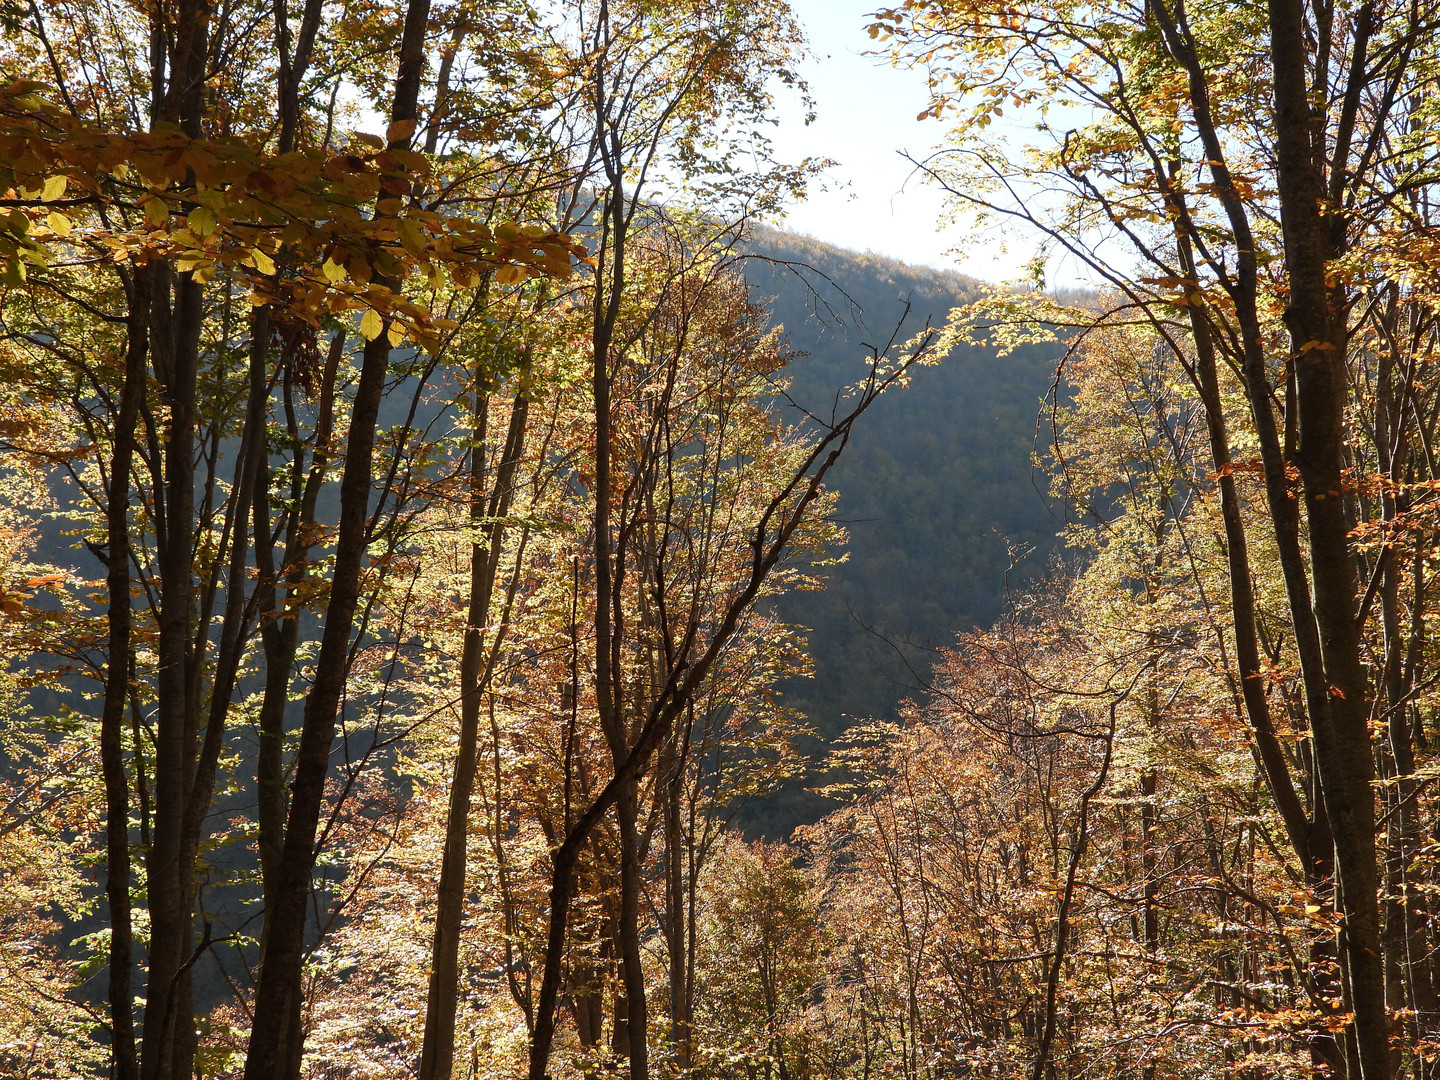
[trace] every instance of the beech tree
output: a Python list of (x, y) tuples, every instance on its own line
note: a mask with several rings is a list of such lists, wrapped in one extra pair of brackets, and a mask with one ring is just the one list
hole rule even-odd
[[(121, 10), (48, 5), (15, 16), (0, 94), (6, 359), (22, 414), (4, 430), (10, 460), (39, 464), (104, 577), (104, 610), (85, 610), (79, 576), (34, 574), (15, 596), (63, 595), (66, 611), (31, 621), (40, 653), (81, 657), (96, 682), (100, 811), (107, 863), (107, 1040), (115, 1076), (159, 1078), (205, 1072), (300, 1076), (307, 1034), (352, 992), (338, 973), (382, 886), (430, 919), (414, 889), (425, 853), (441, 852), (423, 1027), (380, 1025), (411, 1049), (375, 1055), (389, 1067), (415, 1051), (427, 1077), (453, 1072), (475, 797), (484, 799), (485, 873), (493, 874), (505, 989), (525, 1018), (532, 1072), (546, 1070), (558, 1009), (585, 999), (589, 983), (565, 937), (571, 900), (600, 911), (601, 982), (624, 985), (608, 1017), (612, 1051), (645, 1077), (654, 1040), (642, 936), (652, 915), (669, 949), (671, 1054), (687, 1068), (693, 1045), (698, 896), (706, 858), (734, 801), (784, 767), (789, 718), (774, 700), (774, 681), (797, 666), (798, 642), (755, 605), (800, 578), (790, 561), (829, 538), (823, 481), (868, 403), (934, 349), (933, 335), (878, 351), (839, 411), (807, 434), (778, 427), (763, 406), (784, 365), (726, 252), (747, 212), (772, 207), (810, 172), (772, 161), (762, 132), (774, 80), (791, 84), (800, 35), (784, 8), (591, 3), (436, 10), (421, 1), (371, 8)], [(425, 560), (430, 531), (461, 537), (470, 555), (463, 632)], [(550, 900), (543, 904), (534, 865), (512, 868), (510, 823), (523, 807), (532, 857), (549, 850)], [(197, 1024), (194, 981), (215, 964), (230, 978), (231, 1003)], [(664, 913), (644, 906), (652, 823), (663, 817)], [(453, 765), (427, 732), (458, 703), (459, 754)], [(694, 217), (646, 201), (655, 182), (706, 207)], [(221, 821), (220, 800), (242, 790), (255, 809)], [(560, 520), (587, 523), (558, 547), (541, 536)], [(383, 118), (383, 134), (354, 130), (365, 107)], [(460, 644), (454, 656), (421, 663), (439, 640)], [(66, 707), (85, 712), (86, 690), (65, 684)], [(445, 832), (439, 847), (414, 839), (418, 824)], [(257, 904), (254, 922), (232, 911), (240, 895)], [(437, 691), (458, 668), (458, 699)], [(739, 147), (764, 167), (737, 171)], [(450, 785), (441, 822), (437, 768)]]
[[(1061, 4), (1010, 8), (915, 0), (882, 14), (872, 33), (892, 38), (898, 55), (930, 65), (936, 117), (955, 109), (957, 147), (926, 165), (958, 199), (1039, 229), (1051, 250), (1062, 249), (1119, 290), (1133, 313), (1195, 352), (1189, 371), (1207, 403), (1207, 423), (1224, 500), (1238, 671), (1252, 732), (1297, 857), (1316, 881), (1328, 878), (1332, 850), (1344, 931), (1339, 940), (1345, 1009), (1354, 1011), (1347, 1049), (1355, 1076), (1391, 1076), (1390, 1014), (1408, 1003), (1387, 999), (1381, 920), (1368, 682), (1353, 527), (1353, 431), (1346, 424), (1352, 374), (1361, 363), (1352, 341), (1363, 311), (1361, 265), (1420, 224), (1407, 210), (1410, 190), (1432, 184), (1434, 153), (1407, 134), (1434, 81), (1432, 9), (1275, 2), (1263, 9), (1229, 7), (1201, 10), (1150, 4), (1109, 10), (1097, 21)], [(1220, 408), (1219, 364), (1239, 375), (1265, 483), (1266, 527), (1276, 546), (1304, 687), (1303, 703), (1324, 817), (1305, 821), (1275, 740), (1248, 586), (1254, 571), (1230, 475), (1240, 466), (1229, 443), (1238, 421)], [(1024, 156), (1007, 157), (985, 132), (1008, 106), (1039, 113), (1038, 144)], [(1041, 178), (1059, 191), (1059, 199), (1031, 198)], [(1072, 126), (1072, 113), (1049, 113), (1041, 103), (1089, 111)], [(1111, 257), (1123, 247), (1134, 266)], [(1328, 1069), (1346, 1067), (1322, 1052)]]
[[(316, 50), (338, 46), (345, 18), (327, 23), (319, 6), (259, 14), (253, 26), (195, 3), (163, 12), (35, 7), (7, 40), (1, 128), (9, 218), (1, 246), (11, 344), (33, 357), (23, 384), (33, 399), (67, 398), (88, 453), (58, 457), (35, 438), (16, 440), (31, 455), (71, 474), (85, 502), (90, 549), (106, 568), (108, 603), (99, 740), (105, 786), (108, 860), (110, 1038), (117, 1076), (190, 1076), (197, 1047), (191, 999), (195, 964), (211, 946), (210, 930), (199, 935), (196, 881), (237, 690), (261, 634), (270, 696), (261, 723), (259, 846), (267, 898), (251, 1052), (254, 1075), (297, 1075), (303, 939), (326, 775), (354, 640), (365, 552), (394, 508), (394, 469), (380, 475), (379, 515), (371, 517), (377, 417), (394, 350), (407, 336), (434, 350), (447, 330), (399, 281), (413, 272), (469, 284), (481, 273), (568, 275), (578, 245), (539, 226), (492, 228), (454, 211), (464, 194), (410, 146), (419, 118), (429, 5), (409, 9), (385, 136), (335, 134), (335, 96), (302, 92)], [(328, 637), (316, 662), (293, 782), (281, 763), (300, 618), (322, 616)], [(138, 1045), (133, 1033), (131, 811), (138, 799), (147, 927), (143, 1024)], [(328, 578), (311, 573), (322, 526), (315, 507), (344, 442), (345, 453), (334, 561)], [(246, 81), (268, 42), (281, 72), (277, 98), (268, 110)], [(353, 399), (347, 392), (346, 340), (365, 340)], [(269, 433), (275, 420), (297, 453), (276, 470)], [(296, 421), (296, 389), (316, 404), (309, 432)], [(272, 479), (288, 468), (293, 502), (274, 499)], [(325, 65), (320, 83), (338, 90), (348, 68)], [(278, 537), (286, 537), (284, 566), (276, 567)], [(419, 198), (438, 187), (449, 202)], [(126, 762), (127, 711), (134, 734)]]

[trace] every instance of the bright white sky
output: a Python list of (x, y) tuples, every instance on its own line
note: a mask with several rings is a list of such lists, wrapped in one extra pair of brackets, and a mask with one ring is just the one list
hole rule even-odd
[(816, 104), (817, 120), (806, 128), (798, 103), (781, 101), (781, 124), (774, 136), (777, 157), (792, 161), (808, 156), (827, 157), (839, 162), (824, 187), (817, 186), (807, 201), (791, 209), (783, 226), (842, 247), (886, 255), (913, 264), (927, 264), (997, 281), (1017, 275), (1023, 253), (1002, 254), (997, 244), (987, 244), (958, 257), (949, 253), (960, 239), (939, 230), (943, 199), (939, 191), (927, 185), (900, 154), (906, 150), (919, 160), (943, 140), (945, 129), (942, 121), (914, 119), (928, 101), (923, 72), (891, 67), (885, 59), (861, 54), (875, 46), (865, 29), (880, 0), (791, 0), (791, 7), (809, 37), (815, 58), (804, 70)]

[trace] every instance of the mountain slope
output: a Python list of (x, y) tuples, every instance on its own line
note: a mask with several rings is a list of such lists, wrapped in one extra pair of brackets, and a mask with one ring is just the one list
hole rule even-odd
[[(1034, 346), (1001, 358), (985, 348), (959, 348), (939, 366), (917, 370), (910, 386), (883, 398), (862, 421), (829, 485), (842, 494), (838, 514), (849, 530), (849, 559), (829, 572), (827, 592), (789, 595), (781, 604), (782, 615), (810, 629), (816, 676), (787, 688), (787, 696), (826, 742), (859, 718), (888, 717), (928, 673), (932, 651), (967, 627), (988, 624), (1000, 613), (1008, 572), (1011, 585), (1041, 570), (1056, 547), (1059, 524), (1031, 468), (1043, 402), (1054, 374), (1056, 348)], [(799, 358), (792, 364), (790, 397), (813, 412), (828, 412), (835, 388), (862, 375), (869, 345), (884, 346), (904, 315), (900, 339), (944, 321), (950, 308), (973, 298), (979, 284), (965, 277), (837, 249), (802, 236), (762, 229), (745, 268), (756, 299), (767, 303)], [(806, 799), (763, 811), (785, 824), (811, 816)], [(1030, 552), (1012, 570), (1012, 551)]]

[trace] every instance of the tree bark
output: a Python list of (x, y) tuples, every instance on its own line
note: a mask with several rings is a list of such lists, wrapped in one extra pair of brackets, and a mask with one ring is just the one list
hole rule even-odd
[[(351, 637), (367, 543), (376, 425), (389, 367), (390, 347), (385, 328), (365, 345), (352, 412), (340, 494), (340, 517), (331, 590), (312, 687), (304, 710), (284, 839), (275, 870), (272, 902), (267, 905), (254, 1019), (246, 1056), (245, 1080), (297, 1080), (303, 1052), (302, 1016), (304, 940), (306, 909), (316, 856), (315, 845), (336, 721), (350, 667)], [(429, 0), (411, 0), (407, 10), (391, 123), (416, 119)], [(376, 283), (397, 291), (400, 282), (380, 276)]]
[[(1389, 1080), (1391, 1068), (1379, 910), (1372, 753), (1357, 614), (1357, 585), (1344, 498), (1345, 407), (1348, 394), (1343, 298), (1328, 280), (1329, 260), (1341, 254), (1326, 206), (1327, 193), (1317, 165), (1316, 126), (1307, 84), (1305, 28), (1301, 0), (1269, 0), (1271, 58), (1273, 63), (1278, 191), (1290, 293), (1284, 319), (1290, 332), (1295, 376), (1299, 439), (1297, 456), (1308, 528), (1315, 624), (1319, 639), (1323, 694), (1309, 702), (1317, 765), (1334, 839), (1344, 926), (1342, 951), (1348, 978), (1361, 1077), (1365, 1080)], [(1352, 62), (1364, 65), (1364, 37), (1370, 17), (1367, 4), (1355, 15), (1360, 29)]]
[(516, 396), (501, 457), (488, 497), (484, 445), (489, 404), (487, 395), (478, 400), (471, 463), (470, 527), (485, 537), (471, 545), (471, 584), (460, 672), (461, 716), (458, 751), (451, 783), (442, 866), (438, 886), (425, 1025), (419, 1074), (420, 1080), (449, 1080), (453, 1067), (459, 978), (458, 959), (460, 933), (463, 922), (469, 820), (478, 762), (478, 743), (483, 701), (493, 664), (485, 664), (486, 631), (508, 515), (512, 504), (517, 468), (523, 451), (529, 404), (523, 391)]
[[(108, 997), (114, 1080), (137, 1080), (139, 1073), (134, 1029), (131, 969), (133, 937), (130, 896), (129, 793), (123, 758), (123, 731), (131, 677), (132, 604), (130, 570), (130, 491), (136, 429), (146, 388), (151, 298), (151, 269), (143, 266), (131, 277), (124, 380), (115, 425), (107, 493), (107, 539), (108, 647), (100, 746), (106, 802), (106, 891), (110, 914)], [(143, 762), (136, 756), (137, 788), (142, 785)]]

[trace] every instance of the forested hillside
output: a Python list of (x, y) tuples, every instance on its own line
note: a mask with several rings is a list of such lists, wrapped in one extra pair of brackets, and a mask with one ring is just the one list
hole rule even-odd
[[(962, 630), (991, 624), (1002, 611), (1006, 582), (1019, 589), (1046, 566), (1064, 517), (1051, 509), (1045, 477), (1032, 469), (1032, 457), (1049, 449), (1046, 409), (1061, 349), (1052, 344), (1027, 346), (999, 359), (993, 347), (955, 347), (940, 365), (915, 370), (907, 387), (877, 403), (829, 483), (840, 495), (837, 516), (848, 532), (847, 561), (827, 571), (825, 592), (789, 593), (779, 606), (787, 619), (811, 628), (816, 677), (791, 691), (824, 736), (834, 736), (853, 718), (889, 718), (900, 699), (916, 692), (916, 675), (926, 679), (937, 649)], [(976, 281), (844, 250), (770, 230), (760, 230), (754, 250), (765, 260), (745, 264), (753, 295), (765, 303), (797, 356), (787, 371), (790, 396), (799, 407), (824, 414), (836, 388), (852, 378), (869, 348), (947, 321), (951, 310), (979, 297)]]
[[(845, 527), (844, 561), (824, 571), (824, 591), (788, 592), (776, 604), (782, 617), (807, 629), (813, 676), (784, 683), (784, 700), (802, 713), (822, 741), (809, 744), (818, 766), (826, 745), (856, 721), (895, 719), (900, 701), (921, 695), (939, 653), (962, 630), (990, 625), (1004, 610), (1006, 588), (1020, 590), (1045, 571), (1056, 552), (1064, 518), (1032, 460), (1049, 449), (1048, 409), (1061, 349), (1053, 343), (1023, 346), (1000, 359), (995, 348), (971, 344), (952, 349), (940, 365), (916, 369), (905, 389), (876, 403), (829, 483), (839, 497), (836, 518)], [(757, 231), (744, 274), (796, 356), (787, 369), (789, 416), (804, 410), (827, 415), (835, 389), (853, 378), (869, 349), (947, 321), (951, 310), (980, 297), (980, 285), (972, 279), (835, 248), (810, 239), (763, 228)], [(749, 826), (778, 839), (834, 804), (802, 793), (819, 782), (819, 768), (747, 812)]]
[(940, 149), (922, 168), (981, 229), (1002, 220), (1036, 245), (1031, 282), (1063, 266), (1073, 290), (1002, 290), (759, 228), (816, 180), (824, 163), (783, 158), (775, 94), (808, 111), (803, 30), (787, 7), (690, 0), (40, 1), (0, 7), (0, 1076), (29, 1080), (609, 1080), (1436, 1080), (1440, 1067), (1440, 686), (1434, 629), (1440, 564), (1440, 6), (1423, 3), (911, 0), (855, 28), (896, 65), (922, 68)]

